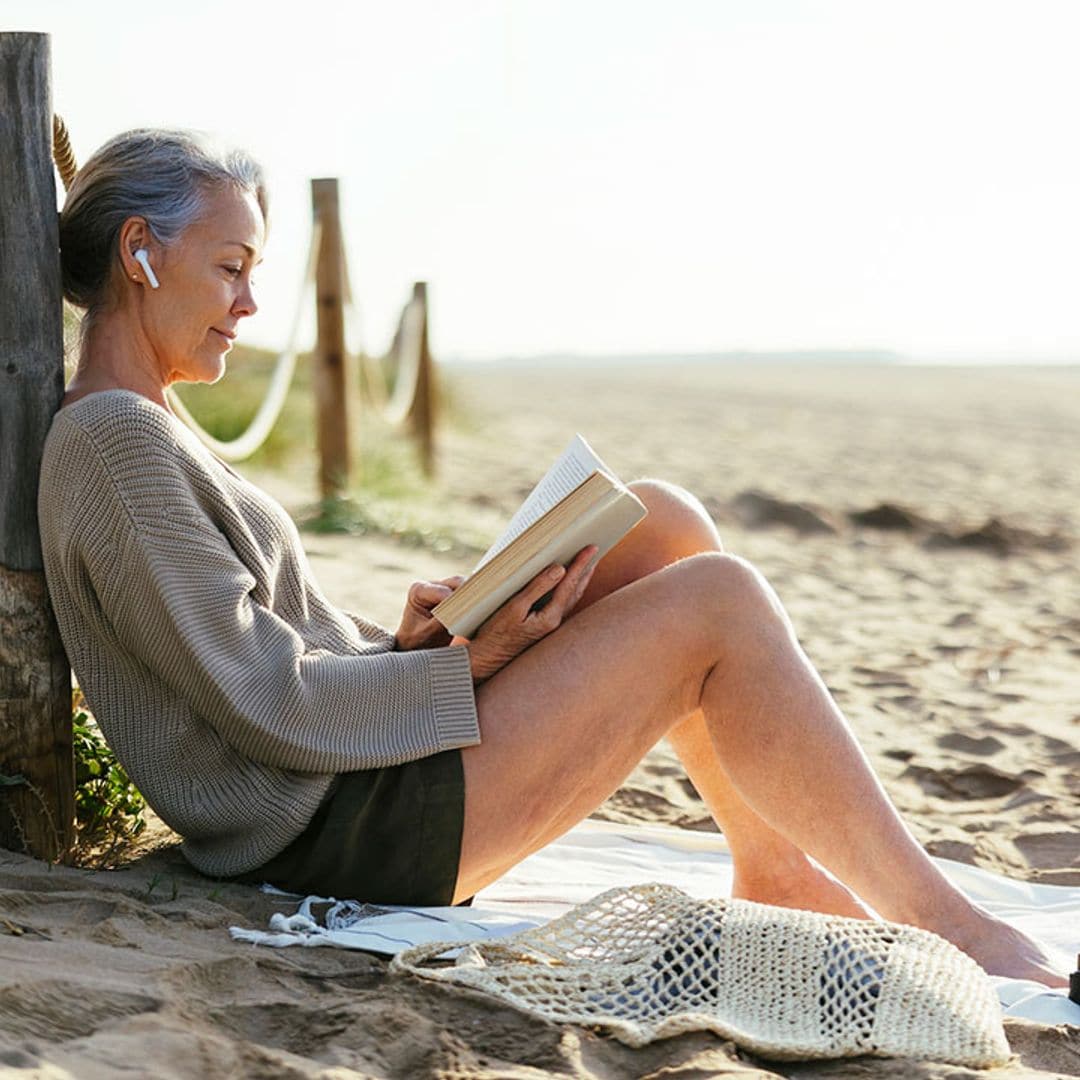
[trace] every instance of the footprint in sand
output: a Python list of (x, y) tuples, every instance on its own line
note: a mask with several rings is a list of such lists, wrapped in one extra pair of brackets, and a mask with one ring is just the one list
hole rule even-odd
[(949, 800), (979, 800), (999, 798), (1011, 794), (1025, 785), (1025, 778), (1013, 775), (984, 764), (973, 764), (959, 768), (945, 767), (933, 768), (911, 764), (904, 772), (902, 777), (914, 780), (927, 795)]
[(59, 979), (40, 979), (32, 982), (24, 981), (0, 988), (0, 1027), (6, 1031), (18, 1031), (23, 1037), (52, 1042), (61, 1042), (89, 1035), (105, 1024), (120, 1017), (157, 1011), (163, 1004), (160, 998), (141, 993), (120, 991), (104, 986), (94, 986), (92, 990), (84, 983)]
[(976, 843), (950, 838), (936, 838), (928, 841), (925, 845), (926, 851), (933, 856), (974, 865), (976, 864)]
[(993, 736), (974, 737), (960, 732), (950, 732), (936, 739), (936, 744), (943, 749), (987, 757), (997, 753), (1005, 748), (1005, 744)]
[(925, 705), (923, 698), (914, 694), (900, 694), (891, 696), (886, 699), (889, 703), (897, 706), (903, 708), (922, 712)]
[(859, 677), (857, 681), (860, 686), (872, 688), (890, 688), (913, 689), (911, 682), (902, 673), (886, 669), (880, 669), (856, 664), (852, 669), (853, 674)]
[(789, 526), (802, 535), (822, 534), (834, 535), (838, 529), (817, 509), (805, 504), (778, 499), (762, 491), (748, 490), (740, 493), (730, 502), (731, 510), (738, 521), (747, 528), (764, 528), (779, 525)]
[(1056, 832), (1033, 833), (1016, 837), (1014, 843), (1029, 862), (1042, 868), (1050, 870), (1060, 870), (1070, 868), (1080, 868), (1080, 836), (1074, 831), (1054, 831)]
[(885, 502), (864, 510), (849, 512), (847, 516), (853, 525), (882, 530), (912, 533), (921, 531), (930, 527), (933, 523), (914, 512), (897, 504)]
[(1073, 767), (1080, 766), (1080, 750), (1075, 745), (1064, 740), (1049, 736), (1042, 736), (1041, 741), (1043, 749), (1053, 760), (1056, 765)]
[(956, 614), (944, 625), (948, 628), (960, 628), (974, 625), (976, 621), (975, 616), (970, 612), (964, 611)]

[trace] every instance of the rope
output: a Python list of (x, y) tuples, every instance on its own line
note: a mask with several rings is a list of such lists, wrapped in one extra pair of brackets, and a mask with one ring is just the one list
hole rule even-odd
[(383, 359), (373, 357), (362, 350), (354, 354), (359, 356), (363, 386), (376, 409), (381, 413), (385, 410), (389, 397), (385, 367)]
[(401, 318), (396, 342), (397, 362), (397, 373), (391, 397), (382, 411), (384, 416), (391, 425), (398, 426), (408, 419), (415, 403), (420, 371), (420, 366), (426, 317), (426, 309), (423, 301), (413, 297), (406, 305)]
[[(419, 381), (426, 320), (426, 302), (415, 297), (405, 305), (390, 347), (380, 358), (372, 356), (362, 349), (350, 347), (350, 353), (359, 359), (363, 385), (374, 408), (391, 426), (399, 426), (409, 420), (416, 403)], [(355, 307), (348, 289), (348, 279), (346, 275), (346, 313), (347, 329), (355, 317)], [(386, 371), (389, 366), (397, 368), (392, 392), (388, 385)], [(354, 336), (347, 331), (347, 338)]]
[(361, 321), (359, 309), (354, 299), (347, 261), (343, 259), (344, 299), (344, 312), (346, 336), (346, 349), (349, 354), (358, 358), (364, 389), (377, 411), (381, 412), (385, 408), (389, 395), (384, 366), (380, 359), (371, 356), (361, 346)]
[[(415, 296), (406, 304), (391, 346), (382, 357), (374, 357), (359, 346), (359, 312), (352, 292), (347, 261), (344, 265), (344, 296), (347, 348), (350, 354), (358, 358), (363, 387), (376, 411), (392, 426), (399, 426), (408, 420), (415, 406), (420, 374), (426, 315), (426, 302)], [(396, 376), (392, 392), (387, 384), (386, 369), (391, 358), (395, 360)]]
[(61, 116), (53, 113), (53, 157), (66, 192), (70, 188), (78, 169), (76, 159), (71, 144), (67, 127)]
[(227, 461), (242, 461), (251, 456), (262, 446), (280, 415), (294, 374), (298, 349), (297, 342), (305, 305), (314, 286), (316, 267), (321, 237), (321, 224), (314, 222), (309, 252), (287, 347), (278, 358), (269, 388), (254, 418), (246, 430), (234, 440), (223, 442), (213, 437), (202, 428), (170, 387), (167, 392), (170, 404), (177, 415), (213, 453)]

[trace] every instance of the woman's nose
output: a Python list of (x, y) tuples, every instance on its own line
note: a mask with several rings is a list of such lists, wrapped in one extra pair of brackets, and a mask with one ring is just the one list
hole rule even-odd
[(252, 287), (250, 283), (245, 283), (244, 288), (238, 296), (234, 304), (234, 313), (239, 317), (243, 317), (253, 315), (257, 312), (258, 306), (255, 300)]

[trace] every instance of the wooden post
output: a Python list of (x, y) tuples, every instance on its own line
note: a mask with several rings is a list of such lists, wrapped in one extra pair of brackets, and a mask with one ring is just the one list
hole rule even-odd
[(414, 282), (413, 298), (423, 304), (423, 318), (417, 383), (409, 418), (413, 433), (417, 441), (423, 470), (428, 477), (432, 476), (435, 468), (434, 437), (436, 385), (429, 345), (428, 326), (427, 288), (425, 282)]
[(322, 229), (316, 276), (317, 320), (317, 341), (314, 379), (317, 413), (317, 440), (320, 459), (319, 476), (321, 495), (323, 499), (341, 496), (347, 489), (352, 459), (350, 419), (357, 413), (352, 403), (355, 387), (345, 340), (344, 300), (345, 296), (344, 259), (339, 210), (338, 183), (336, 178), (312, 180), (313, 212)]
[(0, 845), (54, 860), (69, 850), (73, 837), (74, 805), (70, 671), (48, 601), (38, 538), (36, 499), (42, 445), (63, 392), (62, 306), (55, 179), (51, 157), (52, 121), (49, 36), (41, 33), (0, 33), (0, 408)]

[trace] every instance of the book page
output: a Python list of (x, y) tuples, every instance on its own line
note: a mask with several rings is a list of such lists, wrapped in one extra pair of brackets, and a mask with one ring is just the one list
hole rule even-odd
[(580, 434), (576, 434), (569, 445), (531, 492), (519, 508), (504, 531), (483, 556), (474, 569), (478, 570), (526, 529), (588, 478), (594, 471), (610, 472)]

